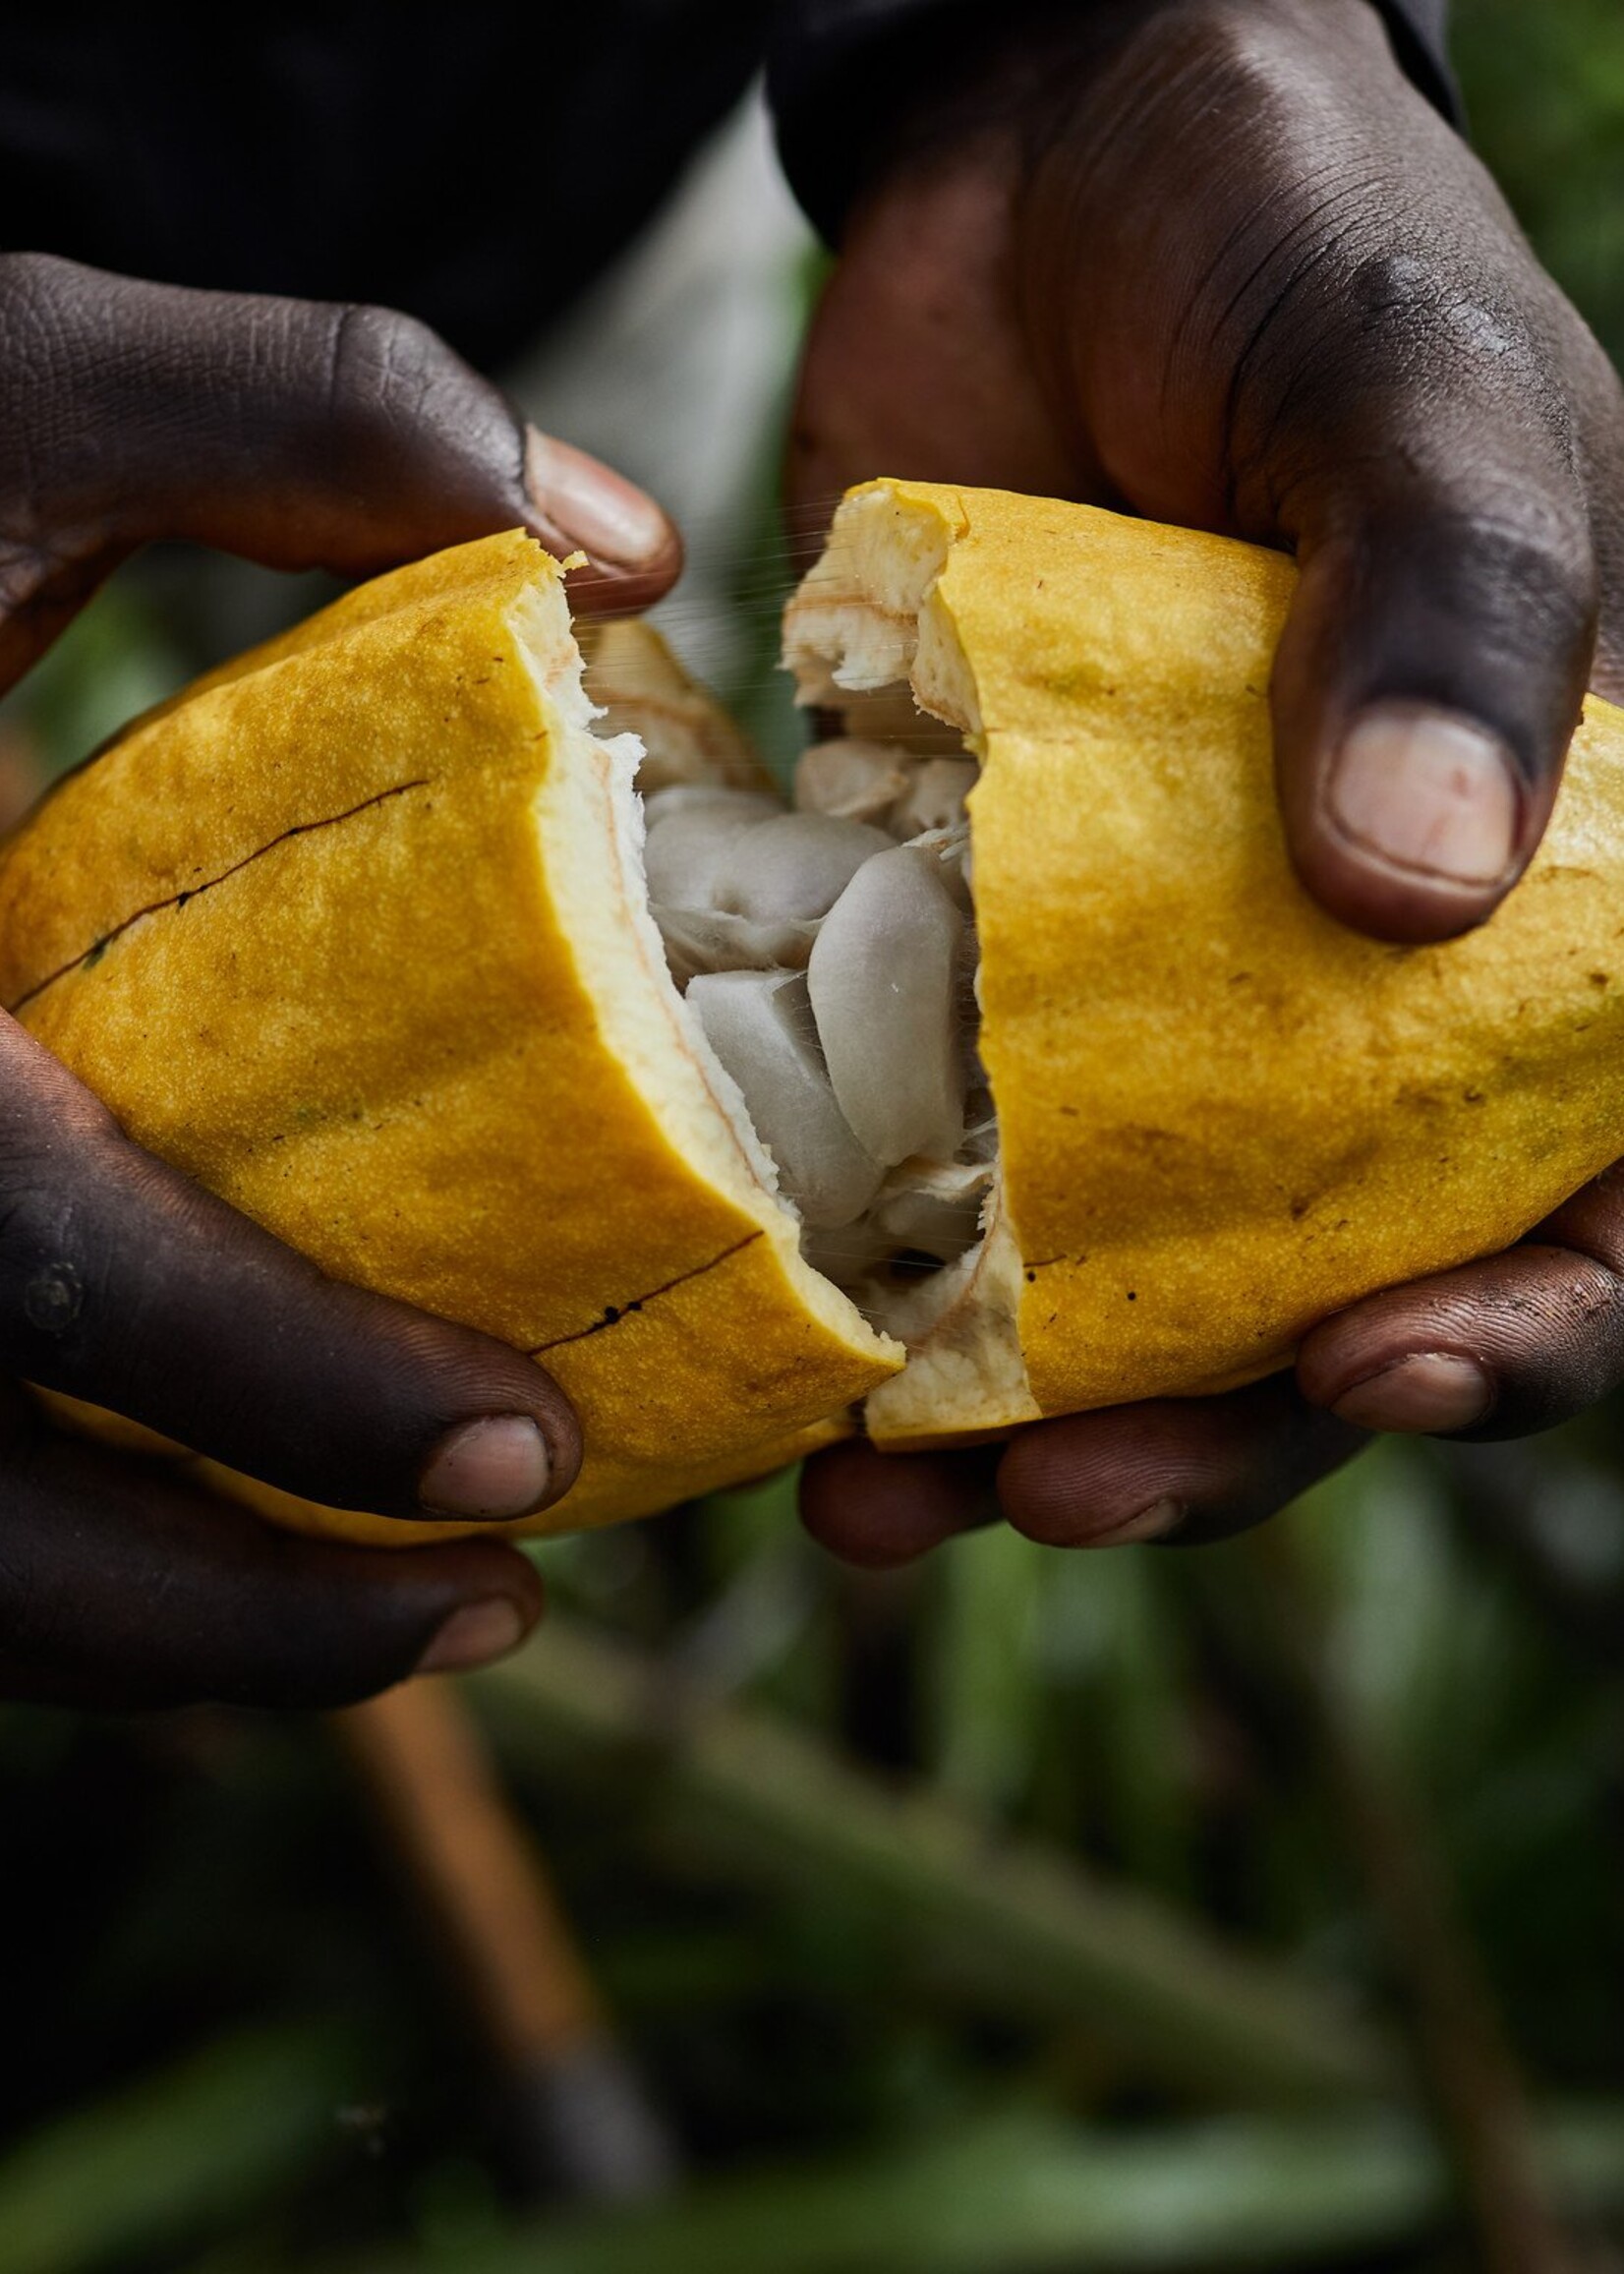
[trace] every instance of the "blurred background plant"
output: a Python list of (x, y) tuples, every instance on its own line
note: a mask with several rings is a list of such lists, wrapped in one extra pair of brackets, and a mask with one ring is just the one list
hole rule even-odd
[[(337, 1721), (201, 1714), (136, 1720), (1, 1711), (4, 2070), (0, 2070), (0, 2274), (256, 2274), (312, 2264), (332, 2274), (994, 2273), (998, 2269), (1596, 2269), (1624, 2264), (1624, 1434), (1616, 1407), (1521, 1449), (1387, 1444), (1260, 1536), (1187, 1555), (1140, 1548), (1068, 1558), (987, 1531), (914, 1573), (865, 1580), (827, 1563), (795, 1529), (788, 1481), (541, 1550), (556, 1612), (509, 1667)], [(679, 214), (514, 382), (547, 418), (654, 479), (698, 533), (695, 573), (669, 612), (673, 636), (782, 753), (791, 729), (766, 665), (790, 558), (770, 520), (779, 420), (815, 260), (746, 119), (697, 172)], [(1459, 0), (1457, 45), (1478, 141), (1555, 272), (1624, 357), (1624, 22), (1613, 0)], [(14, 805), (127, 716), (318, 592), (160, 554), (115, 582), (0, 717), (0, 801)], [(672, 437), (675, 400), (710, 405), (701, 437)]]

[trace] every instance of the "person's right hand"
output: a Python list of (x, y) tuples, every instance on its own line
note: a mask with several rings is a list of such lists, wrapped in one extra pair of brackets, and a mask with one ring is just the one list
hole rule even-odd
[[(1405, 78), (1376, 11), (1363, 0), (1126, 0), (980, 27), (973, 70), (919, 81), (918, 117), (857, 205), (808, 344), (791, 461), (803, 503), (877, 473), (1070, 496), (1294, 552), (1301, 571), (1270, 685), (1283, 834), (1304, 886), (1340, 922), (1386, 941), (1441, 942), (1486, 920), (1528, 867), (1549, 817), (1586, 686), (1624, 701), (1624, 390), (1596, 340), (1538, 263), (1481, 164)], [(1034, 1423), (1000, 1449), (886, 1457), (853, 1440), (809, 1463), (802, 1505), (817, 1538), (856, 1562), (900, 1563), (1000, 1508), (1020, 1531), (1055, 1545), (1204, 1541), (1264, 1520), (1381, 1430), (1481, 1438), (1544, 1429), (1624, 1383), (1624, 1161), (1501, 1254), (1368, 1296), (1310, 1328), (1291, 1371), (1221, 1396), (1159, 1399)]]
[[(492, 1338), (339, 1283), (125, 1138), (100, 1104), (10, 1018), (0, 1018), (0, 1695), (121, 1706), (208, 1699), (321, 1707), (355, 1700), (417, 1671), (482, 1662), (512, 1647), (540, 1615), (541, 1586), (522, 1555), (490, 1539), (391, 1552), (283, 1537), (189, 1481), (187, 1470), (60, 1435), (17, 1383), (28, 1380), (114, 1410), (229, 1466), (308, 1498), (398, 1517), (519, 1517), (567, 1490), (581, 1454), (568, 1402), (533, 1362)], [(650, 498), (587, 456), (526, 428), (502, 397), (418, 322), (386, 311), (191, 291), (134, 282), (39, 255), (0, 257), (0, 687), (14, 683), (118, 562), (152, 538), (194, 539), (274, 566), (366, 575), (447, 545), (522, 524), (559, 554), (584, 550), (592, 563), (573, 603), (646, 606), (673, 581), (681, 554), (674, 530)]]

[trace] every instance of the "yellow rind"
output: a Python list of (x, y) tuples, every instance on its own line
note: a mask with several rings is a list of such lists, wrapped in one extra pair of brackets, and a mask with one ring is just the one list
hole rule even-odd
[(1311, 1323), (1364, 1294), (1504, 1248), (1624, 1150), (1624, 714), (1595, 697), (1587, 704), (1551, 827), (1527, 878), (1483, 928), (1448, 945), (1401, 949), (1355, 936), (1311, 903), (1289, 865), (1274, 790), (1267, 686), (1296, 573), (1282, 556), (1210, 535), (1159, 528), (1092, 508), (981, 492), (889, 483), (899, 512), (931, 516), (949, 547), (920, 636), (946, 635), (973, 680), (984, 771), (971, 801), (985, 1058), (1001, 1124), (1006, 1206), (1023, 1262), (1019, 1340), (1036, 1408), (1051, 1414), (1156, 1396), (1217, 1392), (1283, 1367)]
[[(668, 1505), (694, 1491), (762, 1473), (899, 1363), (795, 1255), (794, 1224), (742, 1168), (721, 1183), (698, 1170), (663, 1125), (662, 1085), (612, 1044), (626, 1006), (607, 990), (644, 990), (672, 1081), (725, 1133), (662, 971), (625, 979), (631, 950), (587, 948), (560, 910), (596, 860), (614, 889), (608, 759), (569, 749), (570, 725), (530, 667), (537, 640), (569, 649), (556, 567), (519, 533), (463, 547), (367, 586), (137, 724), (67, 781), (0, 852), (0, 999), (110, 1106), (129, 1136), (199, 1180), (336, 1275), (484, 1329), (535, 1354), (575, 1400), (588, 1460), (578, 1485), (529, 1529), (574, 1529)], [(308, 1527), (415, 1543), (430, 1530), (278, 1505)], [(631, 929), (625, 908), (607, 915), (618, 942)]]

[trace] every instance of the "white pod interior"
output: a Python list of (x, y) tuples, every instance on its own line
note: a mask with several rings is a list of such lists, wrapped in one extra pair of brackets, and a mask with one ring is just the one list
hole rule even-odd
[(885, 1330), (918, 1334), (930, 1324), (925, 1286), (977, 1246), (996, 1164), (996, 1125), (975, 1049), (975, 947), (965, 797), (978, 772), (973, 759), (940, 754), (937, 725), (917, 714), (919, 747), (896, 737), (836, 737), (809, 748), (797, 765), (793, 808), (762, 792), (758, 780), (662, 786), (644, 798), (648, 898), (672, 975), (705, 1041), (740, 1093), (755, 1134), (776, 1167), (779, 1195), (800, 1221), (803, 1255)]
[(963, 662), (951, 635), (939, 635), (928, 604), (946, 550), (889, 511), (853, 515), (847, 504), (840, 535), (788, 604), (785, 652), (804, 705), (834, 712), (839, 729), (800, 756), (790, 807), (738, 739), (712, 748), (686, 714), (674, 744), (666, 708), (593, 659), (586, 683), (614, 728), (635, 729), (648, 750), (639, 772), (650, 912), (684, 1012), (691, 1046), (762, 1179), (794, 1221), (804, 1261), (916, 1356), (866, 1401), (868, 1428), (888, 1441), (1000, 1429), (1035, 1416), (1015, 1326), (1020, 1262), (1000, 1204), (997, 1119), (977, 1051), (976, 944), (969, 816), (979, 726)]

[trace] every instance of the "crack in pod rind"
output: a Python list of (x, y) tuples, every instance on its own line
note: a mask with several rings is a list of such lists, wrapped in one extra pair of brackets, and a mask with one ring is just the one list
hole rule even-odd
[(184, 907), (188, 902), (215, 888), (288, 841), (339, 824), (416, 788), (430, 786), (431, 777), (422, 777), (388, 787), (339, 813), (293, 825), (215, 875), (131, 912), (71, 959), (35, 982), (5, 1008), (14, 1017), (62, 979), (79, 969), (93, 967), (117, 939), (145, 917)]
[(610, 1328), (631, 1314), (642, 1312), (650, 1303), (681, 1286), (705, 1275), (765, 1237), (764, 1231), (758, 1228), (731, 1244), (713, 1257), (619, 1305), (608, 1305), (599, 1317), (583, 1328), (528, 1348), (526, 1355), (538, 1358), (554, 1349), (581, 1341)]

